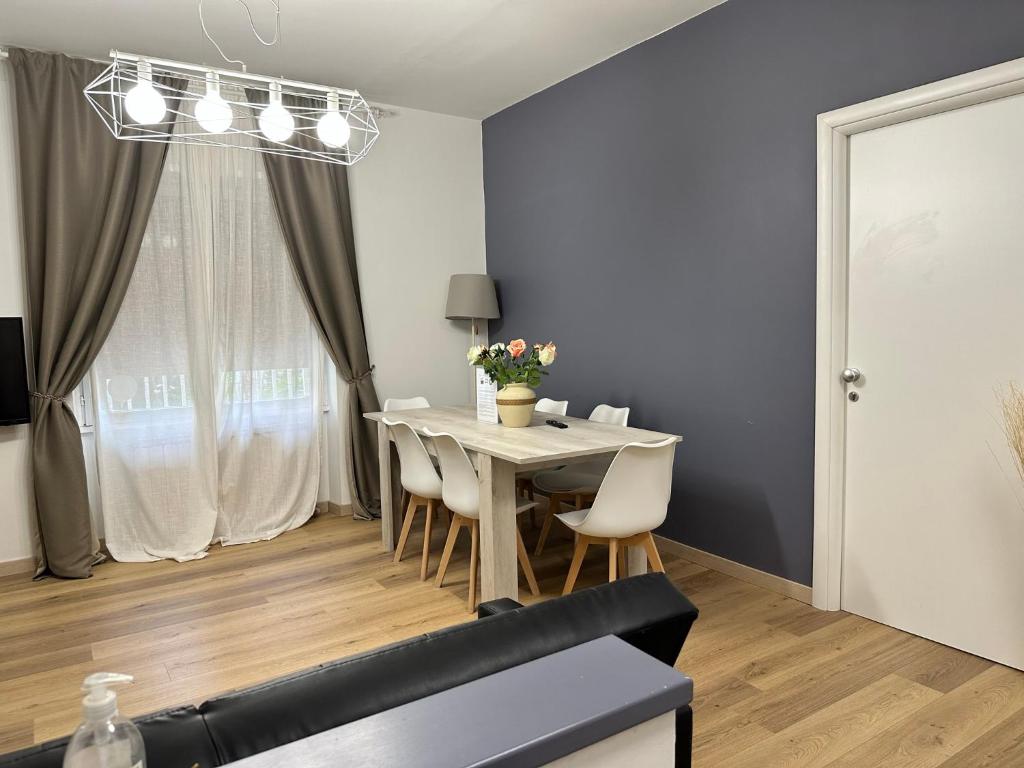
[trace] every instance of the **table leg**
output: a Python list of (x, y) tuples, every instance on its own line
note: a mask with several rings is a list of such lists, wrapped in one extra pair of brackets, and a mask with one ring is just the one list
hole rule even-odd
[(486, 601), (506, 597), (518, 600), (516, 527), (515, 464), (480, 453), (479, 457), (480, 513), (481, 600)]
[(629, 576), (641, 575), (648, 572), (648, 560), (646, 552), (642, 546), (631, 546), (627, 548), (627, 572)]
[(391, 467), (391, 449), (389, 428), (383, 422), (378, 422), (378, 453), (380, 478), (382, 542), (385, 552), (391, 552), (395, 550), (396, 543), (395, 536), (396, 530), (393, 505)]

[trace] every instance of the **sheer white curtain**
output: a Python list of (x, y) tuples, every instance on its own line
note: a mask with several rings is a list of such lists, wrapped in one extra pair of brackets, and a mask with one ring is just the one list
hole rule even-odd
[(122, 311), (92, 370), (97, 403), (97, 455), (106, 545), (117, 561), (202, 558), (211, 542), (232, 544), (270, 538), (304, 523), (314, 511), (320, 470), (319, 436), (321, 405), (320, 344), (300, 294), (284, 246), (260, 155), (246, 150), (172, 144), (138, 262)]

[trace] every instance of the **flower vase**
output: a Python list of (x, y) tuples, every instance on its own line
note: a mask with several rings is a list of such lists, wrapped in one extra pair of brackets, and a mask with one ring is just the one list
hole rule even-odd
[(537, 400), (534, 391), (524, 383), (510, 383), (496, 393), (496, 400), (498, 412), (502, 423), (508, 427), (525, 427), (530, 425)]

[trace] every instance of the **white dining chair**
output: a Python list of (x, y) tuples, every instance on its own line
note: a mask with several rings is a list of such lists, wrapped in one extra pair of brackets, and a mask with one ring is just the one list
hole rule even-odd
[[(535, 405), (535, 411), (537, 412), (559, 416), (566, 416), (569, 400), (557, 401), (547, 398), (540, 398)], [(532, 501), (534, 500), (534, 490), (532, 480), (533, 476), (537, 474), (537, 470), (531, 470), (517, 474), (516, 483), (517, 493), (525, 496)], [(531, 513), (531, 521), (535, 526), (535, 508)]]
[[(442, 482), (442, 497), (445, 505), (452, 513), (452, 519), (435, 581), (436, 587), (441, 587), (461, 528), (466, 527), (470, 528), (471, 542), (468, 607), (471, 612), (476, 609), (476, 590), (479, 556), (479, 480), (471, 461), (462, 446), (455, 437), (447, 433), (436, 433), (429, 430), (424, 430), (433, 442), (441, 466)], [(516, 526), (516, 544), (518, 560), (532, 594), (539, 595), (539, 588), (518, 527)], [(516, 514), (520, 514), (536, 506), (534, 502), (524, 502), (517, 505)]]
[[(538, 556), (542, 553), (557, 513), (561, 511), (562, 502), (574, 501), (577, 509), (581, 507), (584, 499), (596, 493), (609, 464), (608, 457), (600, 457), (589, 461), (580, 462), (551, 470), (537, 472), (532, 479), (532, 489), (548, 496), (548, 507), (533, 555)], [(605, 404), (598, 404), (587, 418), (591, 421), (627, 427), (630, 407), (615, 407)]]
[(569, 400), (557, 401), (547, 398), (540, 398), (535, 405), (535, 411), (548, 414), (566, 416)]
[(654, 570), (664, 573), (664, 567), (651, 532), (664, 522), (671, 493), (672, 473), (676, 439), (668, 438), (658, 443), (630, 443), (619, 450), (608, 469), (591, 507), (558, 514), (557, 519), (577, 534), (574, 554), (562, 595), (572, 592), (589, 544), (606, 543), (609, 547), (608, 573), (610, 582), (625, 570), (625, 548), (633, 546), (643, 546)]
[(436, 508), (442, 504), (442, 481), (432, 460), (417, 433), (406, 422), (384, 418), (382, 422), (390, 428), (397, 447), (400, 461), (400, 481), (409, 498), (394, 559), (395, 564), (401, 561), (416, 513), (420, 506), (426, 506), (426, 515), (421, 563), (420, 580), (426, 580), (429, 563), (429, 552), (432, 522)]
[(426, 397), (418, 396), (407, 398), (387, 398), (384, 403), (383, 411), (386, 412), (424, 408), (430, 408), (430, 403)]
[[(416, 409), (423, 408), (430, 408), (430, 403), (426, 397), (418, 396), (414, 396), (409, 398), (388, 398), (384, 401), (383, 410), (385, 413), (390, 412)], [(403, 487), (400, 509), (405, 509), (409, 500), (408, 492)]]

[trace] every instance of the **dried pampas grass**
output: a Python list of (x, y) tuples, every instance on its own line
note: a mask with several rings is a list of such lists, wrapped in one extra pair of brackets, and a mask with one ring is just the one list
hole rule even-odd
[(1001, 406), (1003, 419), (1003, 429), (1020, 477), (1024, 481), (1024, 391), (1015, 382), (1011, 382), (1007, 391), (1000, 390), (997, 394)]

